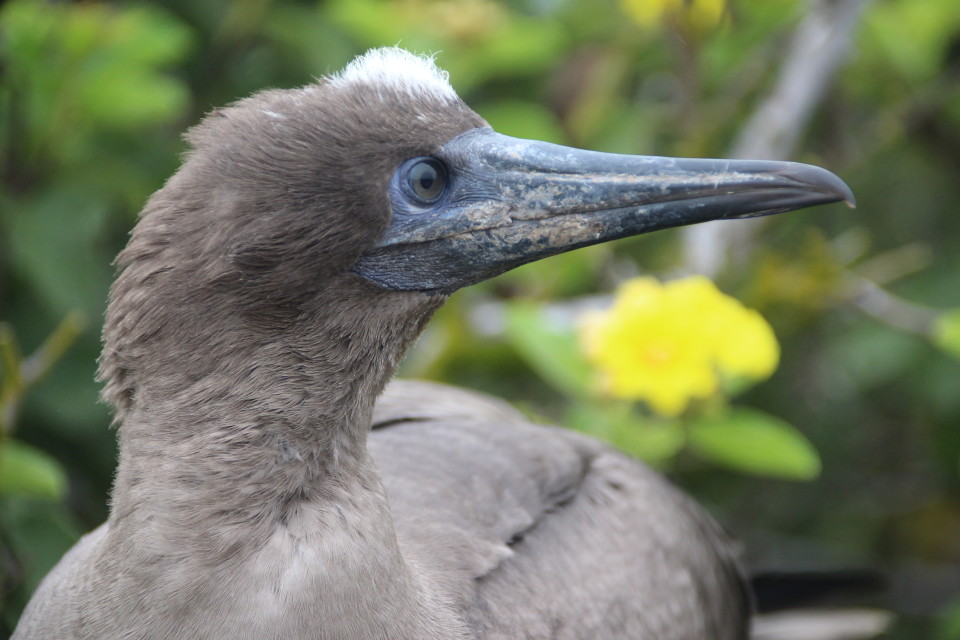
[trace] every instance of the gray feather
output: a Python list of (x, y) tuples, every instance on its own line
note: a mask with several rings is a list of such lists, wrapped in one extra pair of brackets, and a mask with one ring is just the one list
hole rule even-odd
[(373, 407), (409, 346), (447, 297), (436, 291), (395, 291), (375, 285), (350, 269), (386, 230), (392, 217), (386, 189), (396, 167), (486, 123), (444, 87), (446, 79), (425, 59), (389, 52), (380, 56), (423, 67), (411, 82), (372, 72), (369, 64), (301, 90), (264, 92), (212, 113), (188, 135), (193, 146), (180, 170), (151, 198), (120, 257), (107, 313), (99, 375), (119, 426), (120, 455), (108, 523), (81, 540), (41, 584), (14, 634), (14, 640), (365, 640), (571, 639), (730, 640), (746, 636), (748, 603), (733, 547), (712, 520), (668, 482), (637, 462), (574, 433), (533, 424), (498, 402), (439, 385), (396, 382)]
[(384, 480), (404, 555), (434, 567), (462, 593), (473, 630), (483, 638), (744, 638), (750, 605), (734, 547), (709, 516), (668, 482), (641, 464), (593, 440), (563, 429), (529, 423), (523, 416), (497, 400), (442, 385), (394, 381), (376, 407), (374, 427), (368, 445)]

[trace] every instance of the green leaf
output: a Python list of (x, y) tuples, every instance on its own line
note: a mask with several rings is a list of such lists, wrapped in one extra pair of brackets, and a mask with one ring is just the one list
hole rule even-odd
[(88, 75), (79, 95), (79, 104), (92, 121), (104, 128), (135, 128), (164, 123), (180, 115), (186, 108), (189, 102), (189, 92), (185, 84), (177, 79), (147, 72), (132, 65), (115, 64), (103, 66)]
[(537, 103), (518, 100), (500, 100), (478, 106), (477, 110), (494, 129), (506, 135), (522, 136), (533, 139), (556, 143), (565, 143), (565, 136), (562, 127), (557, 118), (550, 110)]
[[(82, 532), (63, 503), (22, 497), (0, 496), (0, 531), (3, 531), (5, 551), (10, 552), (15, 560), (5, 566), (13, 570), (3, 576), (8, 584), (17, 585), (16, 591), (23, 593), (32, 593), (43, 579), (77, 540)], [(4, 596), (11, 596), (4, 602), (8, 613), (16, 595), (8, 592)]]
[(954, 599), (944, 607), (940, 615), (940, 619), (937, 626), (939, 632), (935, 636), (941, 640), (960, 640), (960, 597)]
[(625, 402), (612, 402), (601, 404), (584, 402), (576, 405), (568, 416), (568, 424), (579, 431), (606, 441), (625, 452), (660, 468), (667, 466), (685, 445), (686, 435), (679, 421), (648, 418), (637, 412), (632, 404)]
[(58, 315), (74, 309), (86, 311), (92, 316), (99, 315), (103, 297), (109, 286), (112, 271), (102, 255), (90, 249), (103, 231), (108, 219), (108, 204), (81, 186), (61, 181), (44, 189), (35, 196), (21, 198), (13, 203), (3, 222), (10, 239), (9, 263)]
[[(939, 0), (912, 0), (906, 1), (880, 3), (867, 12), (864, 27), (866, 41), (864, 47), (868, 52), (876, 46), (887, 64), (886, 73), (891, 80), (900, 74), (916, 82), (935, 77), (939, 71), (960, 19), (954, 2)], [(912, 35), (908, 38), (904, 37), (905, 32)]]
[(843, 331), (835, 333), (831, 339), (827, 352), (831, 354), (832, 360), (859, 389), (865, 391), (900, 379), (920, 363), (927, 346), (922, 338), (884, 325), (875, 324), (866, 326), (850, 327)]
[(960, 359), (960, 308), (945, 311), (940, 315), (936, 321), (933, 328), (933, 340), (936, 345), (958, 359)]
[(609, 439), (615, 446), (628, 453), (658, 467), (664, 466), (680, 452), (686, 441), (685, 433), (678, 422), (646, 419), (634, 412), (631, 419), (613, 423)]
[(690, 448), (703, 458), (743, 472), (795, 480), (809, 480), (817, 477), (821, 469), (821, 462), (815, 449), (802, 433), (782, 419), (751, 409), (736, 409), (727, 413), (702, 418), (689, 426), (688, 440)]
[(127, 63), (142, 65), (146, 68), (171, 65), (184, 59), (192, 51), (194, 44), (194, 36), (189, 25), (173, 13), (157, 4), (144, 3), (140, 5), (132, 4), (128, 6), (108, 6), (113, 19), (106, 23), (112, 43), (116, 50)]
[(549, 323), (539, 306), (529, 303), (516, 302), (506, 305), (506, 337), (528, 364), (545, 381), (564, 394), (580, 397), (587, 394), (591, 384), (590, 368), (580, 351), (578, 341), (572, 330)]
[(65, 473), (59, 463), (43, 451), (16, 440), (6, 440), (0, 449), (0, 494), (25, 496), (57, 500), (63, 497), (67, 486)]

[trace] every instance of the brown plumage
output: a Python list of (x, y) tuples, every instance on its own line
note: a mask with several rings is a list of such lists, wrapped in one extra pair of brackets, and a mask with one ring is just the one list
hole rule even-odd
[[(594, 173), (568, 168), (545, 172), (572, 180), (572, 192), (525, 205), (522, 193), (493, 176), (462, 145), (518, 143), (495, 135), (454, 94), (432, 62), (397, 50), (378, 50), (336, 76), (300, 90), (264, 92), (212, 113), (188, 135), (192, 148), (181, 168), (149, 201), (119, 261), (106, 321), (100, 376), (119, 425), (120, 457), (108, 522), (79, 542), (42, 584), (13, 636), (18, 640), (46, 638), (348, 639), (567, 638), (729, 639), (746, 637), (748, 604), (734, 551), (713, 521), (680, 492), (639, 463), (577, 434), (529, 423), (510, 409), (474, 394), (424, 383), (395, 383), (374, 406), (405, 351), (452, 289), (536, 257), (620, 235), (705, 219), (716, 188), (682, 201), (686, 218), (649, 223), (676, 204), (652, 202), (648, 188), (629, 202), (604, 205), (639, 226), (570, 239), (571, 225), (536, 242), (504, 240), (500, 225), (552, 223), (536, 207), (564, 207), (591, 221), (600, 209), (580, 199)], [(782, 164), (775, 169), (794, 200), (709, 213), (713, 217), (769, 212), (848, 197), (825, 177), (807, 180), (812, 169)], [(419, 156), (433, 156), (449, 166), (450, 194), (437, 201), (410, 194), (404, 167)], [(723, 164), (703, 181), (747, 180)], [(532, 145), (549, 163), (566, 162), (567, 153)], [(479, 271), (426, 283), (466, 253), (453, 273)], [(416, 259), (421, 246), (438, 247), (424, 263)], [(603, 166), (622, 157), (594, 155)], [(412, 239), (390, 243), (414, 227)]]

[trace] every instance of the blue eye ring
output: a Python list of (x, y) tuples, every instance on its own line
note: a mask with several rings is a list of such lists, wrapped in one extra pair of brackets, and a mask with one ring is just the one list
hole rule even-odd
[(433, 157), (421, 157), (409, 162), (402, 181), (405, 193), (420, 204), (428, 205), (433, 204), (440, 200), (447, 188), (449, 182), (447, 169), (443, 163)]

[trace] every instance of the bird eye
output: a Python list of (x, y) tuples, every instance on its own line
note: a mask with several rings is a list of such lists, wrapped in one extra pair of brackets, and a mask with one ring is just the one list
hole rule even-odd
[(438, 161), (432, 158), (423, 158), (414, 162), (408, 170), (406, 180), (410, 193), (417, 199), (426, 204), (432, 204), (438, 200), (446, 188), (447, 178), (445, 167)]

